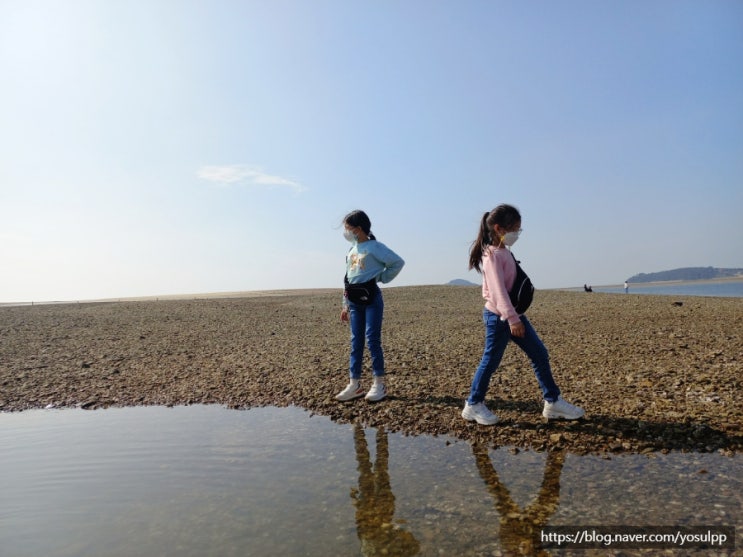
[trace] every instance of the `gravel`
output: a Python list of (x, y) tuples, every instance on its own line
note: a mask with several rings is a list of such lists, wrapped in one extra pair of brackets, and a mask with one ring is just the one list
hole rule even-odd
[[(743, 362), (743, 298), (680, 297), (539, 290), (528, 315), (549, 350), (555, 377), (565, 399), (586, 409), (586, 418), (573, 422), (542, 419), (540, 391), (526, 356), (511, 343), (489, 389), (488, 405), (502, 420), (495, 426), (482, 426), (462, 420), (460, 413), (483, 348), (482, 301), (478, 287), (418, 286), (385, 288), (385, 320), (383, 332), (389, 397), (374, 404), (361, 399), (341, 404), (333, 397), (348, 381), (349, 328), (340, 323), (340, 290), (275, 292), (240, 297), (0, 307), (0, 411), (55, 407), (105, 408), (109, 406), (219, 404), (232, 408), (295, 405), (342, 423), (352, 422), (407, 434), (443, 434), (496, 447), (602, 454), (680, 451), (734, 453), (743, 449), (743, 418), (740, 408)], [(371, 386), (368, 352), (362, 385)]]

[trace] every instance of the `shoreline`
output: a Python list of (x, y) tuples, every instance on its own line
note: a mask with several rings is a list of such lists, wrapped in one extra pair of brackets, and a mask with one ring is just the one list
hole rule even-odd
[[(647, 287), (694, 284), (715, 284), (733, 282), (739, 282), (743, 283), (743, 276), (738, 277), (725, 277), (713, 279), (685, 280), (656, 281), (648, 282), (634, 282), (628, 283), (630, 288), (630, 294), (633, 287)], [(594, 288), (623, 288), (623, 283), (616, 284), (590, 285)], [(546, 290), (575, 291), (583, 292), (583, 286), (577, 286), (573, 287), (567, 287)]]
[(77, 300), (59, 300), (16, 302), (0, 302), (0, 307), (17, 307), (51, 305), (116, 303), (121, 302), (148, 302), (216, 299), (246, 298), (280, 296), (289, 296), (306, 294), (313, 295), (333, 292), (338, 293), (343, 289), (340, 287), (334, 288), (299, 289), (240, 291), (160, 295), (123, 297)]
[[(215, 299), (250, 298), (258, 297), (308, 295), (338, 293), (343, 289), (340, 287), (334, 288), (282, 289), (260, 290), (232, 291), (136, 296), (129, 296), (72, 300), (52, 300), (9, 302), (0, 302), (0, 308), (7, 307), (15, 307), (49, 305), (84, 304), (92, 304), (126, 302), (144, 302)], [(647, 287), (692, 284), (715, 284), (733, 282), (743, 282), (743, 276), (711, 279), (640, 282), (630, 283), (630, 294), (632, 287)], [(439, 287), (459, 288), (464, 287), (480, 288), (480, 285), (459, 285), (444, 284), (438, 285), (386, 286), (385, 289), (408, 288)], [(540, 291), (578, 292), (583, 292), (583, 286), (561, 287), (538, 289)], [(615, 284), (590, 285), (594, 288), (623, 288), (623, 283)]]
[[(575, 422), (545, 421), (541, 416), (541, 397), (528, 359), (511, 343), (493, 380), (486, 402), (502, 421), (490, 428), (462, 420), (461, 412), (483, 345), (481, 289), (444, 286), (403, 286), (383, 289), (385, 304), (383, 340), (390, 395), (383, 402), (338, 402), (333, 397), (348, 381), (349, 330), (339, 322), (339, 289), (280, 291), (255, 296), (0, 307), (0, 411), (74, 407), (92, 409), (116, 406), (218, 404), (231, 408), (294, 405), (343, 423), (359, 423), (409, 434), (450, 435), (459, 439), (518, 449), (550, 450), (565, 449), (580, 454), (644, 453), (682, 451), (735, 453), (743, 450), (743, 418), (739, 409), (743, 360), (743, 298), (688, 297), (681, 307), (661, 295), (585, 297), (583, 293), (540, 289), (528, 315), (548, 349), (555, 377), (565, 399), (586, 409), (586, 418)], [(361, 385), (370, 387), (368, 352)]]

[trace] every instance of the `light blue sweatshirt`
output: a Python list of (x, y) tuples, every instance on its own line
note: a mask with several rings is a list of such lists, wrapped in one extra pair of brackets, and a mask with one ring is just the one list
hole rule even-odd
[(385, 245), (375, 240), (369, 240), (361, 243), (354, 243), (347, 254), (346, 259), (346, 272), (350, 283), (361, 283), (376, 278), (379, 283), (388, 283), (396, 277), (404, 266), (404, 260)]

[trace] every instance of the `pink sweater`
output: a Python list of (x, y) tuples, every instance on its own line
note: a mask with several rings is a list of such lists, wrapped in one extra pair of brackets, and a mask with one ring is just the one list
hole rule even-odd
[(485, 306), (488, 310), (504, 318), (511, 324), (515, 324), (520, 321), (519, 316), (516, 312), (509, 298), (508, 291), (513, 285), (516, 275), (516, 265), (513, 257), (508, 249), (490, 246), (482, 258), (482, 273), (483, 277), (482, 288), (482, 295), (486, 301)]

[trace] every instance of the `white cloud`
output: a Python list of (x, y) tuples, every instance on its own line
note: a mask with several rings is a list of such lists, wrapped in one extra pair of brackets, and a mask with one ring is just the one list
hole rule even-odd
[(205, 166), (198, 170), (198, 177), (207, 181), (225, 184), (230, 184), (243, 182), (249, 185), (258, 186), (281, 187), (287, 187), (298, 193), (306, 191), (306, 187), (297, 181), (282, 177), (265, 173), (260, 168), (244, 165), (226, 165), (222, 166)]

